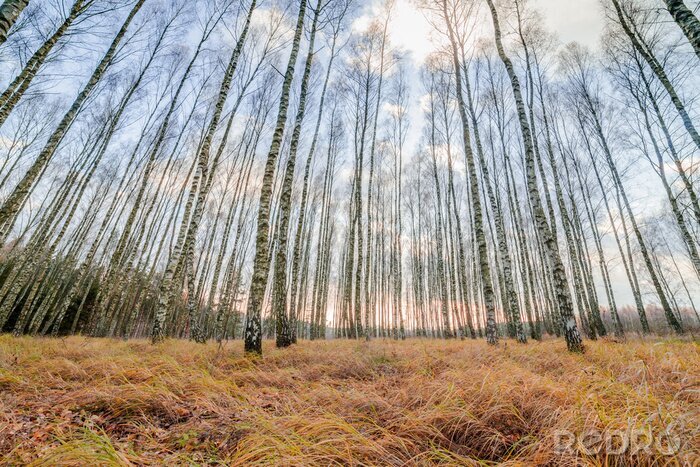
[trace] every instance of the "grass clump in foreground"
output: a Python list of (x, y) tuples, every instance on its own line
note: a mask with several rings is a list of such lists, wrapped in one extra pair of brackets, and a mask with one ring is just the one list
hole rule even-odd
[(70, 465), (217, 464), (336, 465), (521, 464), (536, 465), (696, 465), (700, 460), (700, 357), (698, 343), (673, 341), (588, 342), (585, 355), (570, 354), (561, 341), (490, 347), (483, 341), (308, 341), (281, 351), (266, 341), (264, 360), (245, 359), (240, 343), (202, 345), (174, 340), (155, 347), (144, 341), (124, 341), (75, 337), (60, 339), (0, 336), (0, 464)]

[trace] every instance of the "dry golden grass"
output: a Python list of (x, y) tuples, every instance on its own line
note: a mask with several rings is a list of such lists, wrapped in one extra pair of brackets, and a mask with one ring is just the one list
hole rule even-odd
[[(586, 355), (570, 355), (561, 341), (533, 342), (523, 346), (510, 343), (491, 349), (482, 341), (429, 341), (425, 340), (356, 342), (352, 341), (304, 342), (290, 349), (278, 350), (266, 342), (264, 359), (252, 360), (243, 357), (240, 341), (219, 347), (172, 340), (155, 347), (146, 342), (80, 338), (54, 339), (0, 337), (0, 461), (4, 464), (67, 465), (231, 464), (298, 465), (487, 465), (501, 462), (512, 465), (698, 465), (700, 457), (700, 350), (697, 343), (672, 341), (588, 342)], [(554, 453), (557, 429), (581, 433), (589, 429), (606, 430), (644, 428), (656, 433), (671, 425), (684, 443), (677, 455), (667, 456), (655, 449), (613, 456), (603, 451), (587, 455), (580, 448), (564, 453)]]

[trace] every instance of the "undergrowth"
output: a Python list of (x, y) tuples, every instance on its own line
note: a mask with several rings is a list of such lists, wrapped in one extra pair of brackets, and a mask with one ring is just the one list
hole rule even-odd
[[(221, 346), (170, 340), (156, 347), (146, 342), (71, 337), (66, 339), (18, 338), (0, 335), (0, 460), (3, 464), (64, 465), (240, 465), (254, 463), (268, 465), (494, 465), (692, 465), (700, 462), (700, 352), (697, 342), (643, 340), (588, 342), (585, 355), (568, 353), (563, 342), (553, 340), (519, 345), (509, 343), (493, 348), (480, 341), (307, 341), (281, 351), (266, 341), (264, 359), (246, 359), (238, 342)], [(672, 433), (681, 444), (674, 449), (654, 444), (646, 449), (629, 448), (615, 455), (621, 439), (612, 438), (611, 446), (583, 444), (561, 449), (565, 433), (629, 433), (641, 430), (658, 439), (661, 433)]]

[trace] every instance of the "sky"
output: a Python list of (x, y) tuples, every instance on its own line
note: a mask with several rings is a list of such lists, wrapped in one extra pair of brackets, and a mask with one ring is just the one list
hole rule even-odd
[(604, 19), (602, 8), (599, 0), (533, 0), (533, 4), (540, 12), (546, 12), (545, 22), (549, 30), (555, 31), (562, 43), (577, 41), (593, 49), (598, 47), (600, 37), (603, 31)]
[[(531, 0), (531, 6), (543, 13), (547, 28), (556, 33), (562, 43), (577, 41), (593, 49), (597, 48), (604, 24), (604, 19), (602, 10), (599, 0)], [(393, 45), (410, 53), (410, 59), (419, 66), (433, 49), (433, 29), (413, 0), (396, 0), (390, 27), (390, 38)], [(364, 7), (364, 13), (356, 20), (354, 27), (360, 29), (368, 23), (373, 14), (380, 11), (381, 0), (375, 0)]]

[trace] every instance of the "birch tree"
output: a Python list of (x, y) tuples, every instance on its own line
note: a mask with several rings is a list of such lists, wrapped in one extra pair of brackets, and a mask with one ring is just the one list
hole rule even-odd
[(265, 291), (267, 287), (269, 268), (269, 252), (268, 239), (270, 231), (270, 207), (272, 195), (272, 186), (277, 159), (279, 154), (286, 123), (290, 91), (300, 45), (306, 8), (306, 0), (301, 0), (289, 58), (284, 78), (275, 128), (265, 166), (260, 196), (257, 219), (257, 230), (255, 244), (255, 253), (248, 302), (245, 335), (245, 351), (251, 353), (262, 354), (262, 333), (261, 312)]

